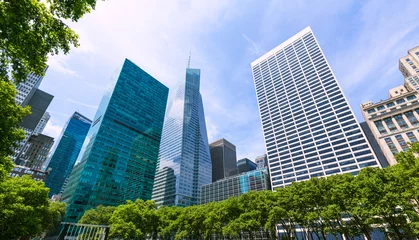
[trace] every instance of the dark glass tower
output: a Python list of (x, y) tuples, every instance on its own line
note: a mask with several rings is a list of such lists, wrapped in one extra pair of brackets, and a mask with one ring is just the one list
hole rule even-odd
[(77, 112), (75, 112), (69, 119), (64, 127), (58, 142), (53, 151), (48, 164), (46, 170), (50, 169), (50, 172), (45, 183), (48, 188), (50, 188), (49, 197), (60, 192), (67, 177), (68, 178), (80, 152), (82, 146), (91, 125), (91, 120)]
[(257, 166), (254, 162), (247, 158), (244, 158), (237, 161), (237, 166), (238, 172), (239, 174), (247, 172), (254, 170), (256, 170)]
[(65, 221), (75, 222), (79, 220), (86, 210), (101, 205), (118, 205), (129, 200), (141, 199), (146, 200), (151, 199), (153, 185), (168, 94), (168, 88), (130, 61), (126, 59), (122, 67), (113, 78), (112, 85), (105, 93), (100, 104), (78, 160), (65, 187), (62, 199), (67, 205)]
[(202, 99), (200, 92), (200, 69), (195, 69), (187, 68), (186, 73), (186, 80), (181, 83), (172, 100), (168, 109), (162, 136), (162, 142), (160, 148), (159, 159), (153, 191), (153, 198), (159, 206), (166, 205), (186, 206), (199, 204), (200, 190), (201, 186), (212, 182), (211, 163)]
[(220, 139), (210, 144), (210, 150), (212, 166), (212, 181), (214, 182), (221, 179), (231, 176), (237, 175), (237, 166), (236, 164), (237, 160), (236, 155), (236, 147), (225, 139)]

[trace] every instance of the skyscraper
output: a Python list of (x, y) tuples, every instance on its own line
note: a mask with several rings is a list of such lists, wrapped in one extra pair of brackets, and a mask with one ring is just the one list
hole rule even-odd
[(408, 50), (408, 55), (405, 56), (399, 59), (399, 68), (405, 78), (413, 76), (419, 74), (419, 46), (415, 46), (417, 47)]
[(268, 166), (267, 155), (265, 154), (257, 157), (256, 156), (255, 162), (258, 168), (268, 168)]
[(200, 92), (200, 70), (187, 67), (186, 72), (186, 80), (180, 84), (169, 106), (163, 130), (162, 141), (160, 146), (159, 159), (153, 191), (153, 199), (159, 206), (166, 205), (186, 206), (199, 204), (200, 192), (201, 186), (212, 182), (211, 164), (202, 99)]
[(42, 133), (46, 126), (51, 116), (50, 116), (49, 112), (45, 112), (40, 120), (37, 125), (34, 131), (33, 130), (33, 134), (37, 135), (38, 134)]
[[(15, 100), (18, 105), (26, 105), (27, 103), (31, 98), (35, 91), (40, 85), (42, 81), (43, 77), (44, 76), (40, 76), (33, 73), (29, 73), (27, 77), (26, 81), (21, 83), (16, 86), (17, 94)], [(47, 66), (44, 71), (45, 74), (46, 70), (47, 72), (48, 66)]]
[(126, 58), (122, 67), (113, 78), (113, 84), (105, 93), (100, 104), (76, 164), (73, 169), (63, 193), (62, 200), (67, 203), (65, 221), (73, 222), (79, 220), (86, 210), (101, 205), (118, 205), (129, 200), (141, 199), (146, 200), (151, 199), (153, 185), (168, 94), (168, 88)]
[(362, 168), (370, 166), (375, 167), (380, 166), (353, 113), (310, 27), (303, 30), (251, 63), (268, 158), (273, 189), (288, 185), (295, 181), (301, 181), (314, 177), (318, 177), (341, 173), (348, 173), (357, 174)]
[(216, 141), (210, 144), (210, 151), (212, 166), (212, 181), (214, 182), (220, 179), (227, 178), (225, 177), (233, 176), (237, 174), (237, 168), (236, 161), (237, 163), (236, 152), (236, 148), (233, 144), (226, 140), (227, 139), (222, 138), (222, 139)]
[(243, 159), (238, 160), (236, 164), (237, 164), (238, 173), (240, 174), (243, 173), (251, 171), (256, 170), (257, 166), (254, 162), (247, 158), (243, 158)]
[(45, 170), (50, 170), (45, 185), (50, 188), (49, 197), (60, 192), (66, 179), (68, 178), (80, 152), (82, 146), (91, 125), (91, 120), (77, 112), (75, 112), (66, 123), (62, 131), (57, 144), (51, 154), (49, 161), (46, 166)]
[(54, 138), (41, 134), (31, 135), (29, 139), (21, 153), (19, 157), (15, 162), (20, 165), (25, 166), (31, 169), (36, 170), (42, 170), (42, 166), (46, 160), (50, 150), (54, 143)]

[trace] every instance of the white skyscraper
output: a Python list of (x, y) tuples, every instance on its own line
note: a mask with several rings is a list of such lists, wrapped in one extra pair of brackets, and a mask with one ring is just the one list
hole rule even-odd
[(268, 157), (268, 161), (272, 185), (272, 189), (288, 185), (295, 181), (302, 181), (310, 178), (342, 173), (348, 173), (357, 174), (363, 167), (381, 167), (357, 121), (310, 27), (308, 27), (259, 58), (251, 64)]
[[(26, 81), (17, 85), (16, 87), (17, 93), (15, 100), (18, 105), (24, 105), (24, 103), (27, 103), (30, 98), (31, 98), (35, 91), (40, 85), (43, 78), (43, 76), (40, 76), (33, 73), (30, 73), (27, 77)], [(47, 66), (44, 71), (45, 74), (46, 70), (47, 72), (48, 66)]]

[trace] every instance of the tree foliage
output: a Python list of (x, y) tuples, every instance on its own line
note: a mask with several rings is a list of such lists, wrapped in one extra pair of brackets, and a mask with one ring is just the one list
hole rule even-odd
[(62, 203), (53, 203), (49, 201), (48, 196), (49, 189), (45, 187), (43, 183), (39, 181), (35, 181), (28, 176), (23, 176), (25, 177), (8, 178), (1, 182), (0, 183), (0, 239), (8, 240), (9, 239), (28, 238), (40, 235), (42, 232), (49, 230), (54, 229), (55, 225), (61, 221), (65, 211), (65, 205)]
[(419, 198), (419, 159), (415, 157), (419, 152), (419, 142), (412, 145), (409, 151), (396, 155), (399, 164), (385, 169), (373, 168), (363, 169), (356, 177), (350, 174), (336, 175), (325, 178), (313, 178), (307, 181), (295, 183), (285, 188), (278, 189), (274, 192), (268, 191), (252, 192), (220, 202), (216, 202), (183, 208), (175, 207), (162, 207), (157, 209), (153, 202), (139, 200), (118, 206), (110, 218), (111, 234), (114, 238), (131, 239), (159, 238), (164, 239), (210, 239), (211, 237), (237, 239), (246, 238), (255, 239), (262, 234), (270, 239), (276, 239), (276, 228), (281, 229), (280, 239), (343, 239), (357, 239), (362, 235), (369, 239), (373, 239), (373, 231), (377, 229), (390, 239), (407, 239), (419, 236), (418, 202)]
[(78, 47), (78, 36), (63, 20), (69, 19), (76, 21), (86, 13), (91, 11), (95, 6), (97, 0), (75, 0), (71, 1), (53, 0), (2, 0), (0, 3), (0, 81), (13, 81), (17, 83), (24, 81), (27, 76), (31, 71), (38, 75), (43, 75), (49, 54), (57, 54), (61, 51), (67, 55), (72, 45)]

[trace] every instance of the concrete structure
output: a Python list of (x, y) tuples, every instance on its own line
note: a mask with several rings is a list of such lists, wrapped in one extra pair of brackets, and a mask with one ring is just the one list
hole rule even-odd
[(39, 181), (45, 182), (46, 179), (48, 175), (48, 172), (40, 170), (32, 169), (24, 166), (16, 165), (9, 174), (9, 176), (14, 177), (21, 177), (25, 175), (28, 175), (32, 177), (32, 179)]
[(255, 162), (258, 168), (268, 168), (268, 164), (267, 155), (265, 154), (257, 157), (256, 156)]
[(405, 81), (404, 85), (394, 88), (389, 90), (389, 95), (388, 99), (375, 103), (371, 102), (371, 101), (361, 104), (361, 109), (365, 120), (380, 146), (390, 165), (397, 164), (394, 154), (408, 149), (408, 142), (417, 142), (419, 138), (419, 101), (418, 103), (419, 96), (418, 92), (409, 81)]
[(311, 29), (308, 27), (262, 56), (251, 64), (267, 153), (272, 184), (273, 189), (289, 185), (295, 181), (302, 181), (311, 178), (343, 173), (357, 174), (363, 167), (381, 167), (357, 121)]
[(19, 165), (28, 167), (28, 168), (36, 170), (42, 170), (42, 167), (48, 156), (50, 150), (54, 143), (54, 138), (41, 134), (36, 135), (30, 135), (29, 139), (18, 158), (15, 162)]
[(105, 92), (76, 163), (70, 175), (62, 196), (62, 201), (67, 204), (66, 213), (64, 221), (77, 222), (83, 215), (86, 210), (102, 205), (107, 206), (117, 206), (129, 200), (134, 201), (138, 199), (151, 200), (153, 186), (168, 95), (168, 88), (139, 67), (126, 58), (123, 65), (112, 78), (112, 84)]
[(169, 104), (163, 130), (156, 175), (152, 198), (158, 206), (187, 206), (199, 204), (201, 186), (212, 182), (212, 167), (207, 135), (202, 98), (200, 91), (200, 69), (194, 69), (187, 67), (185, 80), (181, 82)]
[(227, 139), (222, 138), (222, 139), (216, 141), (210, 144), (210, 150), (212, 166), (212, 181), (214, 182), (221, 179), (231, 176), (237, 175), (237, 168), (236, 161), (237, 163), (236, 152), (236, 148), (233, 144), (226, 140)]
[(257, 191), (270, 190), (269, 174), (266, 168), (259, 169), (233, 176), (222, 179), (207, 185), (203, 185), (201, 188), (200, 199), (200, 204), (205, 204), (211, 202), (216, 202), (228, 199), (230, 197), (239, 196), (246, 193), (250, 191)]
[(48, 161), (45, 165), (45, 170), (51, 170), (45, 184), (50, 189), (49, 196), (60, 193), (64, 185), (64, 183), (69, 176), (78, 157), (91, 125), (92, 121), (78, 112), (74, 112), (65, 125), (58, 140), (58, 142), (55, 146)]
[(239, 174), (255, 170), (257, 167), (256, 163), (247, 158), (243, 158), (243, 159), (238, 160), (236, 164), (237, 164), (238, 174)]
[(417, 74), (419, 74), (419, 46), (418, 46), (414, 48), (413, 48), (408, 51), (408, 55), (405, 56), (399, 59), (399, 68), (405, 78), (413, 76)]

